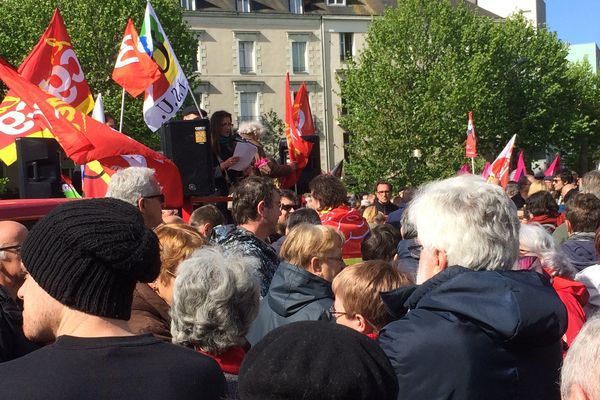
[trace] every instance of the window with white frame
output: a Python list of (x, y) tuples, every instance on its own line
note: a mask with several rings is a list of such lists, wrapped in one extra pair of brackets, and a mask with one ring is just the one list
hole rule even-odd
[(196, 10), (196, 0), (181, 0), (180, 3), (182, 8), (186, 10)]
[(296, 73), (304, 73), (308, 72), (307, 65), (307, 42), (303, 41), (293, 41), (292, 44), (292, 50), (293, 72)]
[(353, 33), (340, 33), (340, 61), (351, 60), (353, 56)]
[(340, 6), (345, 6), (346, 4), (346, 0), (327, 0), (327, 5)]
[(289, 0), (289, 8), (291, 13), (296, 14), (302, 14), (303, 12), (303, 0)]
[(250, 11), (250, 0), (237, 0), (236, 3), (236, 10), (239, 12), (244, 12), (249, 13)]
[(247, 121), (258, 120), (257, 99), (257, 92), (240, 92), (240, 105), (239, 122)]
[(239, 50), (239, 58), (238, 56), (239, 64), (239, 69), (240, 73), (249, 73), (254, 72), (254, 42), (252, 41), (241, 40), (238, 42)]

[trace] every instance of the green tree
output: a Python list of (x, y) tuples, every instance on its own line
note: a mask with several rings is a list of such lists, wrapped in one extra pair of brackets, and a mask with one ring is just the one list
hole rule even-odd
[[(48, 25), (54, 9), (59, 8), (72, 41), (73, 46), (94, 97), (101, 92), (106, 112), (114, 115), (117, 122), (120, 114), (122, 89), (111, 78), (122, 37), (128, 18), (132, 18), (137, 30), (141, 29), (146, 4), (146, 0), (132, 0), (128, 1), (116, 0), (88, 1), (82, 0), (0, 0), (0, 56), (15, 66), (19, 65), (33, 48)], [(192, 72), (196, 55), (197, 41), (182, 17), (182, 10), (177, 0), (153, 0), (152, 5), (188, 79), (194, 87)], [(134, 99), (126, 93), (123, 131), (137, 140), (157, 149), (159, 142), (158, 133), (151, 133), (143, 120), (142, 111), (143, 94)], [(0, 94), (4, 95), (4, 91), (0, 90)]]
[[(578, 92), (572, 74), (568, 74), (567, 47), (552, 33), (543, 28), (534, 29), (520, 14), (501, 22), (477, 15), (462, 5), (455, 7), (443, 0), (402, 0), (396, 9), (389, 9), (382, 18), (374, 20), (369, 29), (366, 48), (357, 60), (349, 63), (340, 78), (341, 93), (347, 113), (340, 121), (350, 135), (348, 172), (356, 177), (359, 187), (367, 187), (377, 179), (386, 178), (401, 184), (414, 184), (451, 175), (466, 161), (464, 149), (468, 111), (473, 111), (478, 141), (478, 165), (494, 158), (513, 134), (517, 134), (517, 148), (525, 149), (525, 155), (531, 157), (545, 151), (549, 144), (560, 145), (560, 139), (571, 130)], [(422, 157), (413, 157), (417, 149)]]

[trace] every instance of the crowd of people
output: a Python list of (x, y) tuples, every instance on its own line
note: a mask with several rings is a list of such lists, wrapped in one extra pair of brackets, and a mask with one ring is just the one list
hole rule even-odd
[[(313, 179), (306, 195), (279, 189), (268, 174), (240, 175), (230, 188), (228, 175), (223, 186), (233, 196), (228, 216), (219, 205), (205, 204), (195, 210), (187, 221), (164, 209), (162, 189), (150, 168), (132, 167), (118, 171), (112, 178), (106, 198), (76, 200), (58, 206), (29, 230), (15, 221), (0, 221), (0, 377), (0, 399), (529, 399), (600, 400), (600, 319), (594, 315), (600, 306), (600, 171), (591, 171), (579, 179), (566, 169), (549, 181), (526, 176), (504, 188), (470, 174), (397, 190), (387, 181), (376, 182), (371, 193), (349, 194), (340, 178), (324, 174)], [(224, 172), (231, 157), (224, 152), (231, 140), (226, 137), (216, 141)], [(224, 114), (222, 131), (232, 123)], [(270, 165), (269, 171), (293, 166)]]

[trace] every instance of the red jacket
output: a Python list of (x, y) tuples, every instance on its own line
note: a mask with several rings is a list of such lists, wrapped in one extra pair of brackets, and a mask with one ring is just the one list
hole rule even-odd
[(331, 226), (344, 234), (346, 241), (342, 250), (342, 254), (344, 258), (361, 258), (361, 243), (363, 239), (370, 231), (368, 224), (359, 212), (353, 208), (346, 206), (341, 206), (322, 213), (320, 217), (323, 225)]
[(588, 302), (589, 296), (587, 289), (583, 283), (555, 275), (552, 279), (552, 285), (565, 307), (567, 311), (568, 326), (562, 341), (566, 342), (567, 348), (570, 347), (573, 341), (586, 321), (586, 315), (582, 307)]

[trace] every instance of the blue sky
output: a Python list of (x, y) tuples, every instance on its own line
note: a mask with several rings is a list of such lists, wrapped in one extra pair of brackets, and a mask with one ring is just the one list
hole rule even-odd
[(545, 0), (546, 6), (546, 16), (548, 29), (552, 31), (556, 31), (560, 39), (573, 44), (595, 42), (600, 45), (600, 24), (598, 20), (600, 17), (600, 0)]

